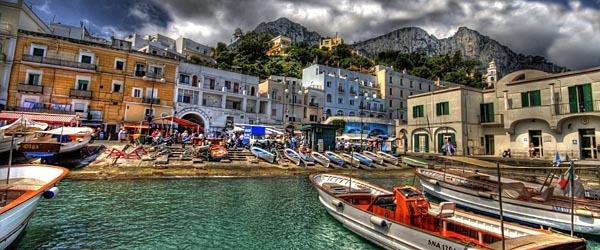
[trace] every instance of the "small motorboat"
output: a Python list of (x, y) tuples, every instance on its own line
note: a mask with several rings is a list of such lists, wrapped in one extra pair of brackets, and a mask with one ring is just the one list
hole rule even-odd
[(0, 153), (6, 152), (13, 149), (17, 149), (19, 144), (23, 142), (28, 141), (33, 139), (36, 132), (45, 130), (48, 126), (48, 124), (34, 121), (29, 118), (25, 117), (21, 117), (14, 122), (5, 126), (0, 127)]
[(88, 127), (63, 127), (50, 130), (36, 132), (36, 137), (30, 141), (20, 143), (19, 150), (29, 157), (41, 157), (42, 159), (50, 157), (56, 157), (57, 155), (76, 151), (82, 149), (87, 146), (92, 138), (93, 129)]
[(330, 164), (330, 160), (325, 156), (317, 152), (311, 152), (311, 155), (314, 160), (318, 163), (324, 166), (324, 167), (328, 168)]
[(315, 166), (315, 160), (311, 157), (305, 154), (300, 151), (298, 151), (298, 155), (299, 155), (305, 167), (306, 166)]
[(390, 163), (394, 165), (398, 165), (399, 159), (396, 157), (384, 152), (380, 151), (376, 153), (386, 162)]
[(346, 163), (350, 164), (350, 165), (355, 167), (358, 168), (360, 167), (360, 160), (357, 158), (345, 153), (342, 153), (340, 154)]
[(220, 161), (224, 158), (228, 156), (228, 152), (223, 146), (219, 145), (212, 145), (209, 150), (210, 150), (211, 161)]
[[(309, 177), (312, 184), (317, 190), (320, 202), (331, 216), (351, 231), (380, 246), (385, 249), (467, 249), (471, 250), (480, 249), (555, 249), (573, 249), (582, 250), (586, 249), (586, 240), (551, 231), (507, 222), (502, 223), (498, 219), (456, 209), (456, 204), (452, 202), (444, 202), (437, 204), (428, 201), (425, 195), (415, 187), (409, 186), (398, 187), (388, 190), (358, 179), (345, 176), (329, 174), (314, 174)], [(504, 230), (504, 239), (502, 235), (502, 226)]]
[(266, 150), (259, 147), (251, 147), (250, 149), (251, 153), (260, 159), (264, 160), (270, 163), (275, 163), (277, 158), (276, 155)]
[(300, 165), (302, 161), (299, 154), (295, 151), (289, 148), (285, 148), (287, 149), (284, 149), (284, 154), (290, 161), (296, 165), (300, 166)]
[(359, 160), (360, 164), (362, 164), (369, 167), (373, 167), (373, 161), (369, 158), (364, 155), (361, 154), (353, 151), (352, 156), (355, 158)]
[(325, 151), (325, 155), (330, 161), (330, 162), (335, 164), (341, 167), (344, 167), (345, 163), (344, 159), (339, 155), (333, 152), (329, 151)]
[(402, 160), (406, 167), (415, 167), (428, 168), (432, 165), (424, 161), (409, 157), (405, 156), (401, 156)]
[(373, 161), (373, 163), (377, 163), (378, 164), (383, 165), (384, 160), (378, 155), (372, 152), (368, 151), (363, 151), (362, 154), (363, 155), (367, 157)]

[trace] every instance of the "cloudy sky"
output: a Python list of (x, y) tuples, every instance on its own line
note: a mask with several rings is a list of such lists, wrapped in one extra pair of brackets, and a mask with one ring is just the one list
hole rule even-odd
[(79, 0), (26, 0), (40, 17), (48, 23), (52, 21), (79, 26), (81, 21), (96, 35), (106, 37), (113, 35), (120, 38), (132, 33), (145, 34), (161, 33), (175, 38), (181, 35), (210, 46), (215, 46), (218, 41), (230, 42), (234, 29), (238, 27), (245, 31), (252, 31), (259, 23), (273, 21), (280, 17), (285, 17), (325, 36), (334, 36), (337, 31), (349, 43), (379, 36), (400, 28), (410, 26), (420, 27), (439, 38), (451, 36), (461, 26), (466, 26), (492, 38), (520, 53), (544, 56), (551, 62), (573, 69), (580, 69), (600, 66), (600, 0), (512, 0), (506, 1), (478, 0), (359, 0), (355, 1), (339, 0), (100, 0), (93, 1)]

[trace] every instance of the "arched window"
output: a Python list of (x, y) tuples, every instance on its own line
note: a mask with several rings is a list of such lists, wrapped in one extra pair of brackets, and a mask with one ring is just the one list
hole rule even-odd
[(389, 88), (389, 95), (392, 95), (393, 93), (392, 88)]
[(355, 114), (352, 110), (350, 113), (349, 111), (349, 116), (355, 116)]
[(344, 114), (345, 113), (341, 110), (338, 110), (337, 113), (338, 116), (343, 116)]
[(251, 91), (250, 95), (253, 96), (255, 95), (255, 88), (253, 87), (251, 87), (250, 93)]
[(327, 109), (326, 114), (328, 116), (332, 115), (331, 114), (331, 110), (329, 109)]
[(332, 98), (331, 94), (328, 94), (326, 98), (327, 98), (327, 102), (330, 103), (332, 102)]

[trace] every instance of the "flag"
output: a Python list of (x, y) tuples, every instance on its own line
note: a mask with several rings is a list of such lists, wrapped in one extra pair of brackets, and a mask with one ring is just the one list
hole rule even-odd
[(574, 181), (574, 165), (571, 165), (568, 170), (568, 176), (566, 179), (565, 177), (561, 175), (561, 179), (558, 183), (561, 189), (564, 190), (565, 190), (568, 183)]
[(554, 167), (558, 167), (560, 165), (561, 161), (560, 156), (558, 152), (558, 150), (555, 154), (554, 165)]

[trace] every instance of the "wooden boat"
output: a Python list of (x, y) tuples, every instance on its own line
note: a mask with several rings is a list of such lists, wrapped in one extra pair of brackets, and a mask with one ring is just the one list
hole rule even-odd
[(325, 151), (325, 155), (330, 161), (330, 162), (335, 164), (341, 167), (343, 167), (345, 166), (345, 162), (343, 158), (341, 156), (334, 153), (330, 151)]
[(13, 149), (17, 149), (19, 144), (25, 141), (28, 141), (33, 139), (36, 132), (45, 130), (49, 125), (46, 123), (37, 122), (25, 117), (21, 117), (14, 122), (5, 126), (0, 127), (0, 153), (6, 152)]
[(430, 166), (430, 164), (426, 162), (421, 160), (417, 160), (416, 158), (413, 158), (405, 156), (401, 156), (402, 161), (405, 165), (407, 167), (414, 167), (429, 168)]
[[(312, 174), (309, 179), (318, 191), (319, 200), (329, 214), (350, 230), (385, 249), (502, 249), (501, 222), (497, 219), (455, 209), (456, 205), (451, 202), (445, 202), (438, 204), (428, 202), (424, 194), (413, 186), (395, 187), (390, 191), (357, 179), (344, 176), (328, 174)], [(504, 243), (507, 249), (587, 249), (585, 240), (546, 230), (504, 222)]]
[(398, 157), (396, 157), (381, 151), (377, 152), (377, 154), (386, 162), (390, 163), (394, 165), (398, 165), (399, 161)]
[(305, 154), (304, 154), (300, 151), (298, 151), (298, 155), (299, 155), (301, 160), (305, 167), (306, 166), (315, 166), (315, 160), (311, 157)]
[(357, 159), (359, 160), (360, 164), (362, 164), (369, 167), (373, 167), (373, 160), (372, 160), (366, 156), (356, 152), (352, 152), (352, 156)]
[(223, 146), (219, 145), (212, 145), (209, 150), (210, 150), (211, 161), (220, 161), (224, 158), (228, 156), (228, 152)]
[(46, 165), (20, 165), (10, 167), (10, 176), (7, 176), (8, 170), (8, 166), (0, 166), (0, 249), (6, 249), (24, 232), (30, 219), (32, 218), (42, 196), (46, 198), (51, 198), (58, 193), (58, 188), (53, 186), (67, 175), (69, 171), (65, 168)]
[(272, 153), (264, 149), (257, 147), (251, 147), (250, 149), (251, 153), (257, 157), (266, 161), (270, 163), (275, 163), (277, 156)]
[(360, 160), (357, 158), (350, 155), (346, 153), (341, 153), (342, 159), (347, 163), (351, 165), (349, 166), (355, 166), (353, 167), (359, 168), (360, 166)]
[[(569, 197), (553, 195), (554, 186), (547, 188), (542, 192), (528, 188), (521, 182), (509, 182), (503, 179), (502, 186), (503, 213), (505, 217), (515, 221), (532, 225), (541, 225), (565, 231), (570, 231), (571, 225), (571, 205)], [(461, 176), (431, 169), (422, 169), (416, 169), (416, 174), (419, 178), (422, 186), (427, 193), (441, 199), (451, 201), (479, 212), (491, 214), (499, 214), (498, 203), (498, 186), (497, 181), (484, 175), (473, 175)], [(600, 203), (577, 197), (574, 204), (574, 231), (587, 234), (600, 235)]]
[(19, 149), (26, 155), (30, 157), (54, 157), (61, 154), (77, 151), (87, 146), (92, 137), (93, 129), (88, 127), (64, 127), (46, 131), (41, 131), (36, 133), (36, 137), (31, 141), (20, 143)]
[(320, 164), (327, 168), (328, 168), (331, 162), (330, 161), (327, 157), (317, 152), (311, 152), (311, 154), (310, 154), (315, 161)]
[(363, 151), (362, 154), (363, 155), (367, 157), (373, 161), (373, 163), (376, 163), (382, 165), (384, 161), (383, 158), (376, 154), (372, 152), (368, 151)]
[(289, 148), (285, 148), (287, 149), (284, 149), (284, 153), (285, 157), (289, 159), (290, 161), (296, 165), (300, 166), (300, 165), (302, 161), (298, 153), (295, 151)]

